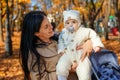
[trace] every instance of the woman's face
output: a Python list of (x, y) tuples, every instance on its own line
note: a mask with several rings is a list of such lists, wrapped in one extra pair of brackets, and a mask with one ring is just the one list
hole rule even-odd
[(44, 16), (44, 19), (41, 25), (39, 32), (36, 32), (35, 35), (40, 38), (40, 39), (44, 41), (45, 40), (51, 39), (49, 38), (52, 37), (54, 34), (53, 27), (49, 21), (48, 20), (46, 16)]
[(65, 22), (65, 26), (68, 30), (69, 27), (73, 27), (75, 31), (77, 31), (80, 25), (80, 23), (76, 20), (74, 19), (70, 19)]

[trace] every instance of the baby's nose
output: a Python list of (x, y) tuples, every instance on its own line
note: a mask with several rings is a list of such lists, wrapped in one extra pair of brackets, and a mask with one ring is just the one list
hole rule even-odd
[(71, 27), (74, 25), (71, 23), (70, 26)]

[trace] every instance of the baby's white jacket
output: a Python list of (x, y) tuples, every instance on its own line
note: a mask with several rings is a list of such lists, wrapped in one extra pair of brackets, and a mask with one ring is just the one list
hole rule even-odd
[(62, 32), (60, 34), (58, 42), (58, 54), (61, 52), (65, 52), (66, 48), (67, 49), (68, 54), (69, 52), (68, 51), (75, 50), (76, 50), (76, 46), (79, 45), (80, 45), (84, 44), (86, 40), (90, 39), (92, 41), (93, 47), (93, 48), (97, 46), (102, 47), (103, 49), (104, 46), (100, 39), (100, 38), (95, 31), (89, 28), (80, 27), (77, 31), (77, 32), (72, 33), (70, 32), (64, 28)]

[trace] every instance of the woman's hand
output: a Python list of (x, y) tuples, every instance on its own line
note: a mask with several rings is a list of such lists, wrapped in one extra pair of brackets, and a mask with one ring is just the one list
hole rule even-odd
[(79, 45), (76, 47), (76, 51), (77, 50), (83, 49), (83, 52), (81, 57), (81, 61), (83, 61), (84, 60), (86, 56), (90, 56), (91, 52), (92, 52), (92, 48), (93, 48), (91, 40), (87, 40), (83, 45)]

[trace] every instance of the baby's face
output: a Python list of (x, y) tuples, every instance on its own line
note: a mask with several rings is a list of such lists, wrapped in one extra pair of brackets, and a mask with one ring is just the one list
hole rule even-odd
[(67, 29), (71, 27), (73, 27), (75, 32), (76, 31), (77, 31), (80, 25), (80, 24), (77, 20), (73, 19), (70, 19), (66, 21), (65, 24), (65, 28), (67, 28)]

